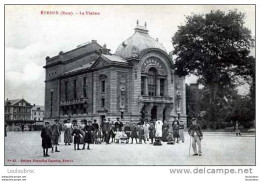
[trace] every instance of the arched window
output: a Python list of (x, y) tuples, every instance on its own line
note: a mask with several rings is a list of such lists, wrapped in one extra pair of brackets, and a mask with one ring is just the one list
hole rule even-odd
[(151, 96), (156, 96), (156, 86), (157, 74), (157, 70), (154, 68), (150, 68), (148, 72), (148, 95)]

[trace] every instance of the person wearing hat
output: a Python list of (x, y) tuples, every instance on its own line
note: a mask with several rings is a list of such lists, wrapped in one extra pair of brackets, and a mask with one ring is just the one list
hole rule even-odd
[(185, 139), (184, 138), (184, 124), (183, 120), (180, 120), (179, 123), (179, 133), (180, 139), (184, 144)]
[[(203, 134), (201, 130), (201, 127), (198, 123), (197, 125), (197, 120), (198, 119), (194, 118), (190, 121), (192, 121), (192, 123), (188, 130), (189, 135), (190, 135), (192, 140), (192, 144), (193, 152), (194, 152), (193, 156), (197, 156), (197, 155), (201, 156), (202, 153), (201, 148), (201, 141), (203, 137)], [(198, 146), (198, 152), (197, 149), (197, 144)]]
[(173, 139), (175, 144), (175, 140), (178, 144), (179, 142), (179, 136), (180, 138), (179, 133), (179, 126), (177, 122), (174, 122), (174, 124), (172, 128), (173, 132)]
[[(57, 148), (58, 143), (60, 134), (61, 134), (60, 129), (58, 123), (60, 122), (56, 119), (55, 118), (54, 123), (51, 127), (52, 139), (52, 143), (55, 148), (55, 152), (60, 152)], [(52, 148), (52, 153), (53, 151), (53, 146)]]
[(173, 117), (174, 119), (172, 123), (172, 126), (176, 124), (175, 123), (176, 121), (178, 126), (179, 125), (179, 121), (176, 116)]
[(42, 143), (43, 153), (43, 157), (49, 157), (48, 152), (48, 148), (52, 148), (52, 144), (51, 139), (52, 138), (51, 131), (49, 127), (49, 122), (46, 121), (44, 126), (41, 132)]
[(123, 125), (123, 123), (121, 122), (119, 117), (116, 118), (117, 120), (115, 124), (115, 128), (116, 130), (119, 129), (119, 131), (122, 131)]

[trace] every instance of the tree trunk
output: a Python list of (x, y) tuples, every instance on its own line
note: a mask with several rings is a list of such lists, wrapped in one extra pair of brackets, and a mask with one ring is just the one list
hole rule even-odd
[(209, 106), (209, 111), (208, 113), (209, 117), (208, 115), (209, 120), (207, 121), (212, 122), (216, 122), (217, 118), (216, 120), (216, 108), (215, 101), (217, 89), (217, 84), (215, 83), (210, 83), (209, 86), (210, 95)]

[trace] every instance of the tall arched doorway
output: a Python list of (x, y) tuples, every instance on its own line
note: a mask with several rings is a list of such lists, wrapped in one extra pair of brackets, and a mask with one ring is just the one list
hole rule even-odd
[(154, 106), (151, 110), (151, 120), (152, 120), (156, 119), (157, 121), (157, 106)]
[(143, 121), (146, 117), (146, 112), (145, 107), (144, 105), (140, 113), (141, 114), (141, 118)]

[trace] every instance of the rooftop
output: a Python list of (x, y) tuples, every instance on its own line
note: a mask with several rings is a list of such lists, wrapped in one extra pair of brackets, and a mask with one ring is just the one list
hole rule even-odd
[(166, 50), (163, 45), (153, 38), (148, 34), (149, 30), (148, 32), (146, 22), (144, 26), (139, 25), (139, 23), (137, 20), (137, 24), (134, 30), (135, 30), (135, 33), (130, 37), (126, 40), (121, 43), (118, 47), (115, 53), (115, 55), (125, 58), (135, 57), (143, 50), (151, 48), (157, 48), (162, 50), (166, 52)]

